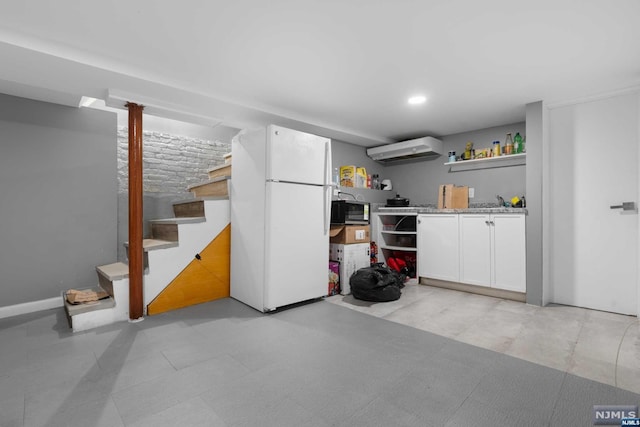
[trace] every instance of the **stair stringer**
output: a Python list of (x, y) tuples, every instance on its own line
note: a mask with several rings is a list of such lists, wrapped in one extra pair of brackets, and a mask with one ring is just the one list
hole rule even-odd
[(145, 315), (147, 306), (170, 284), (195, 257), (200, 252), (230, 223), (230, 204), (228, 199), (219, 199), (217, 200), (204, 200), (204, 205), (206, 221), (201, 223), (183, 224), (178, 224), (179, 243), (177, 247), (157, 250), (148, 252), (149, 271), (144, 277), (144, 301)]

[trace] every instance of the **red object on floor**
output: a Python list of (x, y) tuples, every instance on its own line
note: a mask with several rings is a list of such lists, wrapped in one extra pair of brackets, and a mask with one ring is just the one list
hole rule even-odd
[(387, 260), (388, 267), (395, 271), (400, 271), (400, 269), (397, 264), (396, 261), (396, 259), (392, 257), (389, 257)]

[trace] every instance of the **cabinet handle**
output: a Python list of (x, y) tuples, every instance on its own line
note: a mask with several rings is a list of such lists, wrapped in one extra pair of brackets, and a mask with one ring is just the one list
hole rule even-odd
[(485, 223), (486, 225), (490, 225), (490, 221), (486, 220)]
[(490, 221), (490, 225), (494, 225), (495, 227), (495, 222), (494, 221)]

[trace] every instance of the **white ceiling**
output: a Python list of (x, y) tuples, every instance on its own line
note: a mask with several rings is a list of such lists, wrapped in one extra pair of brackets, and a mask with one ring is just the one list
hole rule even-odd
[[(427, 135), (441, 136), (524, 120), (525, 104), (541, 100), (555, 104), (640, 86), (640, 0), (541, 0), (531, 1), (495, 0), (365, 0), (190, 0), (186, 1), (150, 0), (54, 1), (4, 0), (0, 17), (0, 92), (69, 105), (78, 105), (81, 95), (104, 99), (108, 89), (153, 99), (202, 115), (220, 118), (223, 125), (236, 128), (271, 122), (289, 125), (366, 146)], [(425, 94), (429, 101), (421, 106), (409, 106), (405, 100), (412, 94)]]

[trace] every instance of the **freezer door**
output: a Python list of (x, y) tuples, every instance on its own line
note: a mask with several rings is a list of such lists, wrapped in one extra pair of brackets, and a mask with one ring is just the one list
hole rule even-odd
[(331, 141), (327, 138), (272, 125), (267, 128), (267, 180), (283, 181), (319, 185), (330, 185), (331, 173)]
[(264, 311), (269, 311), (282, 306), (327, 295), (329, 238), (325, 229), (323, 203), (324, 187), (316, 186), (268, 182), (266, 189), (267, 199), (265, 257), (265, 285), (264, 294), (265, 302)]

